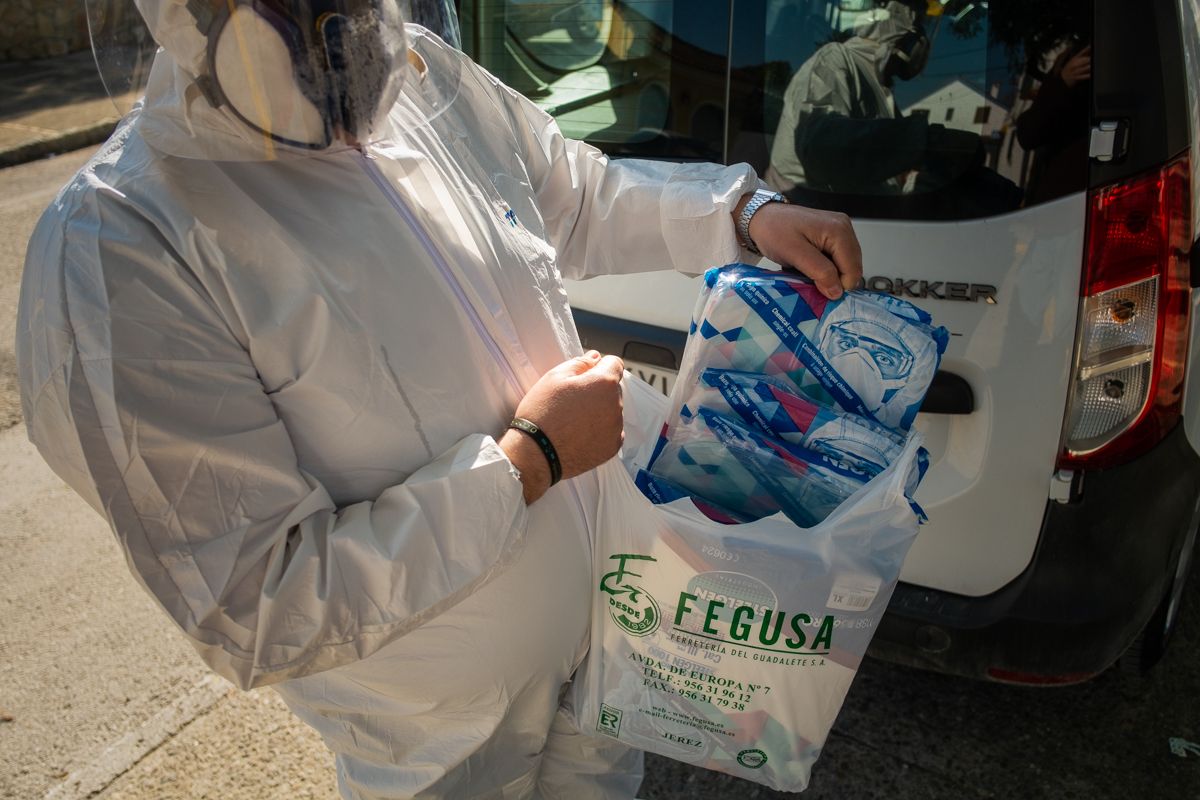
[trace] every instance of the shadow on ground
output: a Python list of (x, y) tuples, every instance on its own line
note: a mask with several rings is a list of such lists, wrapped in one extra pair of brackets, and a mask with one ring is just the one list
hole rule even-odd
[(83, 51), (65, 56), (41, 61), (0, 63), (0, 122), (14, 122), (38, 111), (91, 100), (107, 100), (108, 95), (90, 51)]

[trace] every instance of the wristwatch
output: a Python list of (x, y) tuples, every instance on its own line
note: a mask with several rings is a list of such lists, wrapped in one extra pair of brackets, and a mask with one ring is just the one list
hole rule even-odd
[(736, 228), (741, 245), (756, 255), (763, 255), (749, 234), (749, 227), (751, 219), (756, 212), (764, 205), (771, 202), (779, 202), (788, 203), (787, 199), (780, 193), (760, 189), (755, 191), (751, 197), (744, 205), (737, 219)]

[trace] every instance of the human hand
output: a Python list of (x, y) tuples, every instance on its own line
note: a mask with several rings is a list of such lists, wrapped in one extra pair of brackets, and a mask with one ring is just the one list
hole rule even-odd
[(1083, 81), (1091, 78), (1091, 45), (1088, 45), (1070, 58), (1064, 65), (1060, 73), (1061, 78), (1068, 88), (1073, 87)]
[[(764, 256), (787, 268), (792, 268), (812, 279), (818, 290), (831, 299), (837, 299), (846, 290), (855, 288), (861, 280), (863, 271), (861, 249), (849, 217), (842, 213), (823, 211), (785, 203), (773, 202), (761, 206), (751, 219), (749, 227), (750, 236)], [(734, 213), (735, 219), (740, 211), (740, 205)]]
[[(570, 359), (552, 368), (539, 379), (519, 403), (515, 416), (530, 420), (548, 436), (558, 454), (564, 480), (585, 472), (614, 457), (623, 442), (623, 409), (620, 385), (624, 368), (622, 360), (614, 355), (604, 356), (593, 350), (583, 356)], [(548, 489), (550, 484), (549, 468), (544, 455), (533, 439), (523, 432), (510, 429), (499, 439), (499, 445), (521, 473), (526, 503), (532, 503)]]

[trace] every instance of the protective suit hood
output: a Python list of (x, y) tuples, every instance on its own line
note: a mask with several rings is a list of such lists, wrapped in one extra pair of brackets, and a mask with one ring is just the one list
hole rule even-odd
[[(136, 124), (149, 143), (161, 152), (179, 157), (237, 161), (305, 157), (316, 153), (343, 150), (350, 146), (340, 134), (341, 126), (322, 114), (322, 102), (288, 80), (293, 66), (285, 62), (268, 63), (261, 78), (242, 68), (239, 57), (268, 61), (286, 50), (283, 38), (266, 22), (238, 6), (225, 27), (234, 28), (218, 47), (206, 36), (192, 11), (181, 0), (134, 0), (160, 49), (154, 61)], [(352, 78), (341, 83), (371, 84), (368, 100), (359, 102), (359, 114), (365, 121), (356, 134), (360, 144), (386, 141), (445, 112), (457, 95), (460, 73), (458, 61), (434, 75), (423, 56), (409, 45), (427, 34), (422, 27), (404, 24), (398, 3), (381, 0), (376, 16), (385, 30), (366, 48), (349, 25), (341, 40), (346, 45), (341, 55)], [(224, 84), (212, 74), (216, 58), (233, 59)], [(303, 63), (295, 72), (305, 72)]]
[(193, 79), (202, 72), (207, 43), (205, 37), (197, 27), (195, 20), (187, 10), (185, 3), (174, 0), (134, 0), (154, 39), (179, 68)]
[[(870, 59), (874, 64), (878, 76), (890, 84), (889, 61), (902, 55), (907, 62), (908, 56), (903, 47), (906, 38), (921, 31), (917, 14), (908, 6), (894, 0), (883, 7), (875, 10), (863, 18), (854, 29), (855, 36), (845, 43), (846, 47), (857, 54)], [(899, 75), (903, 80), (913, 77), (924, 68), (928, 54), (927, 44), (918, 60), (909, 66), (910, 72), (907, 76)]]

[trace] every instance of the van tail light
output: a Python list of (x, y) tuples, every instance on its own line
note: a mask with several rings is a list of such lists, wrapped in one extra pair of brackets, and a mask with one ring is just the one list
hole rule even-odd
[(1180, 417), (1189, 332), (1190, 291), (1188, 253), (1191, 243), (1188, 155), (1183, 156), (1152, 172), (1090, 193), (1081, 308), (1059, 469), (1105, 468), (1125, 463), (1152, 448), (1175, 426)]

